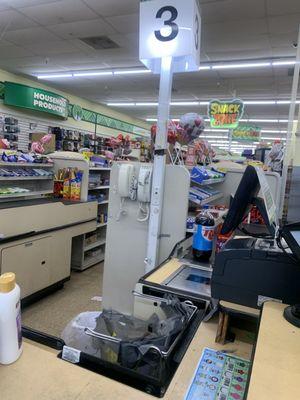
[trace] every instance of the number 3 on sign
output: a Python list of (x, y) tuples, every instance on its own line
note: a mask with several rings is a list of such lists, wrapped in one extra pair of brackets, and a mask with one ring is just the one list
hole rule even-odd
[(144, 1), (140, 3), (140, 60), (145, 60), (156, 59), (168, 56), (177, 57), (194, 57), (196, 64), (200, 62), (200, 41), (201, 19), (197, 0), (154, 0), (150, 1)]

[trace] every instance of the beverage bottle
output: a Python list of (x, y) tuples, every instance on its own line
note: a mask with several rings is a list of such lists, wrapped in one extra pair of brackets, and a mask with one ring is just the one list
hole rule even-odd
[(14, 273), (6, 273), (0, 276), (0, 364), (10, 364), (16, 361), (20, 357), (22, 350), (22, 336), (21, 325), (20, 302), (20, 289), (16, 282)]
[(192, 244), (193, 252), (193, 257), (197, 260), (202, 261), (208, 261), (212, 253), (213, 241), (214, 235), (215, 223), (214, 219), (210, 213), (206, 211), (202, 211), (197, 215), (195, 222), (195, 231), (193, 237), (193, 246)]

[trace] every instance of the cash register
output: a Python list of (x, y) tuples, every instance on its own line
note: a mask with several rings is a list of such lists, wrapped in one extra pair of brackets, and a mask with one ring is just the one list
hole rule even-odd
[[(239, 185), (222, 228), (221, 234), (227, 234), (237, 229), (245, 219), (252, 205), (257, 205), (269, 231), (264, 234), (253, 234), (232, 239), (228, 241), (220, 252), (216, 255), (213, 270), (211, 284), (211, 292), (214, 299), (227, 301), (254, 308), (260, 308), (265, 301), (273, 300), (288, 304), (300, 304), (300, 224), (287, 225), (280, 230), (276, 218), (276, 209), (270, 189), (262, 171), (252, 166), (248, 166)], [(290, 316), (296, 314), (300, 315), (300, 307), (286, 312)], [(242, 228), (244, 234), (250, 233)], [(260, 191), (262, 198), (257, 198)]]

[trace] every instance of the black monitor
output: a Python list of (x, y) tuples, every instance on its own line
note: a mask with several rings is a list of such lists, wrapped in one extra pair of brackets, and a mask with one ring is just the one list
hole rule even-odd
[[(274, 218), (269, 218), (275, 207), (270, 189), (266, 180), (263, 172), (252, 166), (247, 166), (230, 206), (229, 210), (222, 227), (221, 234), (227, 234), (237, 229), (247, 216), (252, 206), (253, 205), (257, 206), (264, 220), (271, 235), (275, 235), (275, 227), (272, 220)], [(263, 195), (263, 199), (257, 197), (260, 190), (262, 188)]]

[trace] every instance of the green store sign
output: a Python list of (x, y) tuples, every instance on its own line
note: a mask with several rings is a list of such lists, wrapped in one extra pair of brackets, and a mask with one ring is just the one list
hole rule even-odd
[[(80, 107), (80, 106), (69, 104), (69, 117), (76, 119), (74, 120), (79, 120), (106, 127), (124, 132), (143, 136), (147, 136), (150, 132), (145, 129), (123, 121), (98, 113)], [(80, 115), (80, 117), (77, 116)]]
[(54, 115), (63, 119), (67, 119), (68, 115), (68, 106), (69, 102), (66, 98), (49, 91), (24, 85), (11, 82), (4, 82), (4, 104), (11, 106), (19, 107), (29, 109), (35, 111), (39, 111)]
[(208, 115), (210, 120), (210, 124), (212, 128), (222, 128), (233, 129), (238, 127), (239, 121), (242, 117), (244, 112), (244, 106), (243, 102), (239, 99), (235, 99), (227, 101), (217, 100), (213, 100), (209, 103), (208, 110)]
[(19, 107), (41, 112), (48, 113), (63, 119), (72, 118), (76, 121), (83, 121), (117, 130), (124, 132), (142, 136), (149, 136), (149, 131), (141, 127), (86, 109), (83, 108), (79, 105), (69, 103), (68, 99), (55, 93), (41, 89), (11, 82), (0, 82), (0, 97), (4, 102), (5, 105)]
[(242, 125), (232, 131), (232, 138), (233, 140), (244, 141), (256, 141), (260, 140), (261, 132), (261, 128), (257, 126), (249, 125)]

